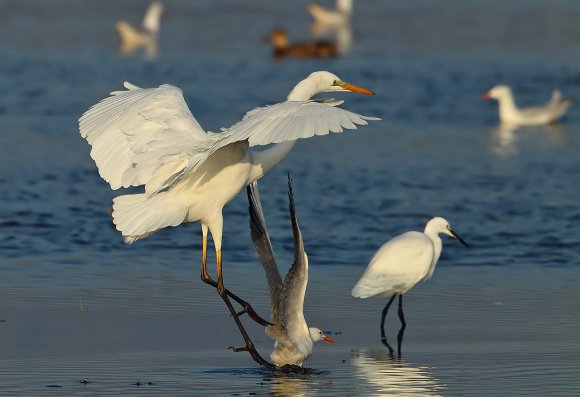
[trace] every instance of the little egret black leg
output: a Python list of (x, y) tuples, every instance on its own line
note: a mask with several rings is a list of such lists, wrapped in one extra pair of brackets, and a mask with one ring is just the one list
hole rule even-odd
[(389, 300), (382, 312), (381, 321), (381, 339), (386, 342), (387, 338), (386, 339), (385, 325), (386, 317), (389, 309), (392, 303), (397, 295), (395, 293)]
[(404, 316), (403, 309), (402, 294), (399, 294), (399, 300), (398, 315), (402, 325), (402, 329), (406, 328), (406, 324)]

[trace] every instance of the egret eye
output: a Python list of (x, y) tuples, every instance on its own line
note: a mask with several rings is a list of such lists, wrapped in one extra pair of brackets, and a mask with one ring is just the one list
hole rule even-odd
[(339, 80), (334, 80), (333, 84), (331, 85), (335, 86), (338, 86), (339, 84)]

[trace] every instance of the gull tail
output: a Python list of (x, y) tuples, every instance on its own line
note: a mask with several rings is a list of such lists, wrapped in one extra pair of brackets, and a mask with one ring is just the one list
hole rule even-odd
[(182, 223), (186, 218), (189, 209), (176, 199), (170, 192), (163, 192), (150, 196), (143, 194), (136, 194), (119, 196), (113, 199), (113, 210), (112, 217), (117, 230), (121, 232), (126, 243), (131, 244), (137, 240), (147, 237), (160, 229), (171, 226), (176, 226)]

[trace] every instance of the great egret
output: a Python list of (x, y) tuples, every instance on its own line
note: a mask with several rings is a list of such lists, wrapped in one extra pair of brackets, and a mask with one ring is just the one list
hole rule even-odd
[[(404, 233), (393, 238), (384, 244), (374, 255), (363, 274), (352, 290), (351, 295), (356, 298), (367, 298), (375, 296), (392, 296), (382, 311), (381, 326), (381, 337), (386, 343), (386, 337), (384, 326), (387, 313), (395, 297), (399, 296), (399, 306), (398, 313), (402, 326), (401, 331), (406, 327), (403, 310), (402, 295), (420, 281), (431, 278), (442, 250), (442, 242), (439, 234), (444, 233), (458, 240), (467, 247), (466, 243), (454, 232), (446, 219), (439, 217), (435, 217), (427, 222), (423, 233), (414, 231)], [(399, 351), (403, 333), (399, 332)]]
[(116, 29), (120, 37), (121, 41), (119, 46), (119, 50), (124, 53), (129, 53), (144, 47), (150, 57), (156, 55), (157, 41), (160, 25), (160, 21), (164, 8), (162, 4), (158, 2), (154, 2), (149, 5), (142, 23), (142, 29), (135, 28), (125, 21), (121, 20), (116, 23)]
[(572, 102), (570, 98), (561, 99), (561, 94), (559, 90), (554, 90), (551, 98), (546, 104), (542, 106), (523, 108), (518, 108), (515, 103), (511, 88), (505, 85), (498, 85), (482, 95), (482, 98), (489, 100), (496, 99), (499, 103), (499, 117), (501, 122), (506, 124), (527, 126), (536, 125), (542, 125), (555, 123), (566, 111)]
[(270, 357), (273, 363), (279, 368), (285, 365), (296, 366), (302, 366), (311, 354), (313, 350), (313, 343), (322, 340), (333, 343), (332, 338), (325, 336), (320, 329), (313, 327), (308, 327), (303, 312), (305, 294), (308, 281), (308, 259), (304, 246), (296, 215), (291, 182), (290, 177), (288, 183), (289, 209), (293, 233), (294, 261), (283, 282), (278, 269), (268, 233), (259, 195), (257, 182), (250, 184), (247, 188), (249, 206), (251, 235), (259, 260), (265, 271), (269, 289), (272, 326), (266, 326), (266, 334), (275, 340), (275, 348)]
[[(336, 107), (344, 101), (328, 100), (309, 100), (314, 95), (324, 92), (356, 92), (364, 94), (374, 94), (369, 90), (344, 82), (331, 72), (317, 71), (298, 83), (290, 93), (287, 101), (249, 111), (240, 122), (220, 133), (205, 132), (188, 109), (180, 89), (167, 84), (156, 88), (143, 89), (125, 82), (127, 90), (114, 92), (83, 114), (79, 121), (80, 134), (92, 145), (91, 156), (96, 162), (100, 175), (114, 188), (144, 185), (145, 193), (117, 196), (113, 201), (113, 221), (128, 244), (146, 237), (160, 229), (186, 222), (200, 221), (202, 230), (202, 263), (201, 278), (204, 282), (216, 287), (240, 326), (227, 295), (242, 304), (248, 312), (251, 308), (224, 288), (222, 272), (222, 208), (246, 186), (264, 175), (286, 156), (293, 147), (297, 139), (340, 132), (377, 119), (356, 114)], [(217, 283), (211, 279), (206, 269), (208, 229), (212, 236), (216, 253)], [(251, 146), (274, 144), (270, 148), (260, 151), (249, 150)], [(251, 310), (247, 314), (263, 325), (268, 324)]]
[(310, 58), (324, 58), (335, 57), (339, 55), (337, 44), (329, 41), (317, 41), (289, 44), (287, 34), (285, 30), (277, 28), (272, 31), (268, 37), (269, 39), (274, 45), (273, 55), (275, 59), (282, 59), (287, 57)]

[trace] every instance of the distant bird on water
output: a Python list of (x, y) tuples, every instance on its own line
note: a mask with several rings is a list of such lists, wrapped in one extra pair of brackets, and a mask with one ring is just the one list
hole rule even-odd
[(287, 57), (306, 58), (329, 58), (338, 56), (339, 52), (337, 44), (330, 41), (317, 41), (293, 43), (289, 43), (287, 34), (283, 29), (277, 28), (272, 31), (269, 35), (268, 38), (274, 46), (273, 55), (275, 59), (283, 59)]
[(571, 98), (566, 98), (562, 99), (560, 91), (558, 90), (553, 91), (552, 97), (545, 105), (525, 108), (518, 108), (514, 99), (511, 88), (505, 85), (498, 85), (482, 95), (482, 98), (487, 100), (494, 99), (499, 102), (499, 117), (501, 122), (506, 124), (526, 126), (553, 124), (564, 114), (572, 102)]
[(294, 261), (283, 282), (280, 274), (274, 256), (259, 196), (257, 182), (253, 183), (247, 187), (247, 192), (249, 204), (251, 234), (258, 258), (265, 271), (269, 289), (271, 312), (271, 321), (274, 325), (266, 326), (266, 334), (275, 339), (275, 348), (270, 357), (273, 363), (278, 367), (289, 365), (302, 366), (311, 354), (313, 350), (313, 343), (322, 340), (333, 343), (334, 341), (317, 328), (307, 326), (303, 313), (304, 299), (308, 281), (308, 258), (304, 248), (303, 241), (296, 214), (291, 179), (288, 183), (289, 209), (292, 226), (294, 244)]
[(157, 51), (157, 42), (160, 26), (160, 21), (164, 8), (162, 4), (158, 2), (154, 2), (149, 5), (142, 23), (142, 29), (135, 28), (126, 21), (121, 20), (116, 23), (116, 29), (121, 40), (119, 46), (119, 50), (123, 53), (130, 53), (143, 47), (149, 56), (155, 56)]
[(399, 297), (399, 308), (398, 313), (403, 329), (406, 325), (403, 310), (402, 295), (420, 281), (431, 278), (441, 253), (442, 243), (439, 233), (444, 233), (458, 240), (467, 247), (466, 243), (452, 229), (447, 220), (440, 217), (435, 217), (427, 222), (424, 232), (410, 231), (397, 236), (385, 243), (374, 255), (363, 274), (352, 290), (351, 295), (356, 298), (367, 298), (375, 296), (392, 296), (382, 311), (381, 326), (381, 337), (386, 340), (384, 326), (387, 313), (392, 303), (397, 296)]

